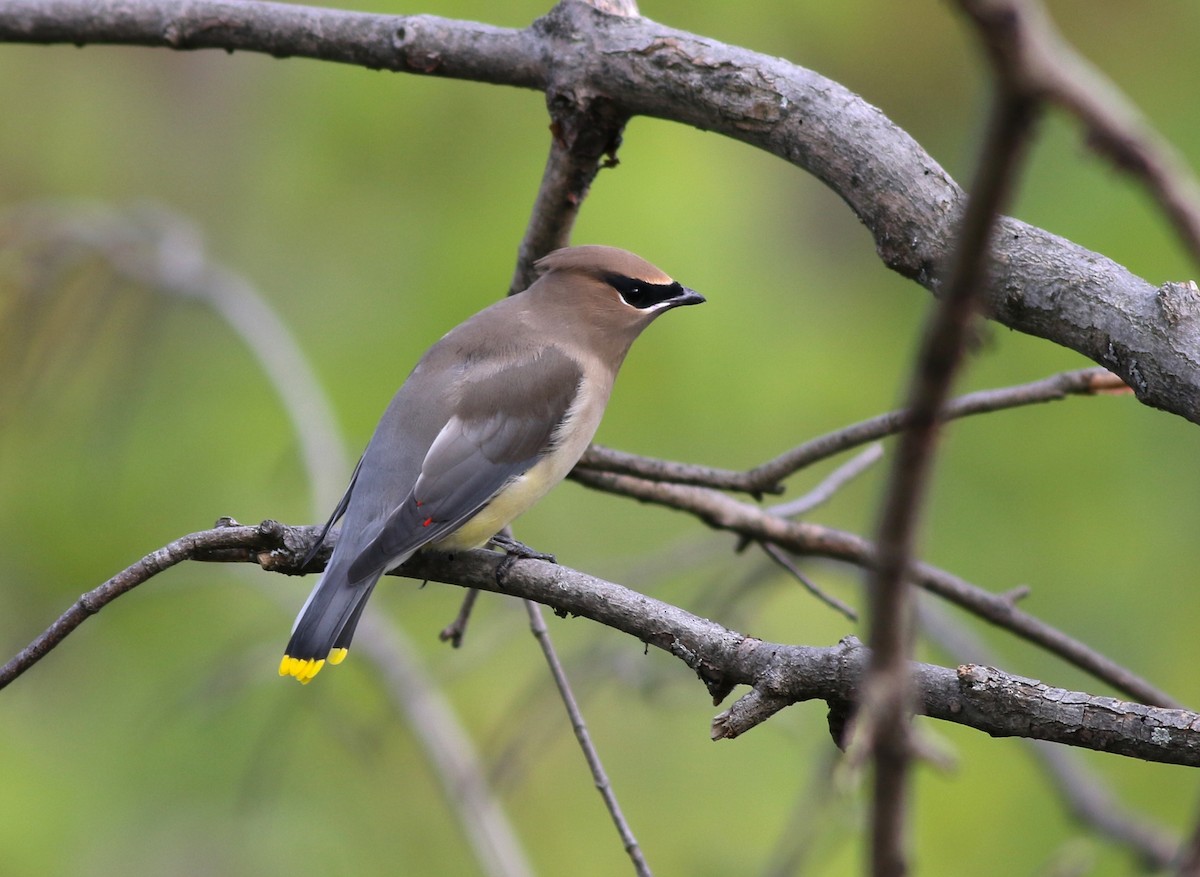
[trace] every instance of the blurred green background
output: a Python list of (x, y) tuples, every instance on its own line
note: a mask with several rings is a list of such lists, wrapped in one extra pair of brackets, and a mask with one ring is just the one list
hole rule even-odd
[[(193, 221), (214, 260), (249, 279), (295, 336), (332, 403), (352, 458), (395, 388), (428, 343), (505, 290), (548, 146), (546, 111), (539, 93), (245, 54), (6, 45), (0, 48), (0, 204), (7, 250), (0, 254), (0, 363), (0, 651), (11, 657), (82, 593), (156, 548), (223, 515), (297, 523), (321, 520), (286, 411), (246, 345), (207, 305), (116, 280), (97, 259), (84, 259), (36, 292), (24, 285), (37, 271), (12, 247), (14, 223), (31, 201), (158, 207)], [(432, 769), (371, 661), (360, 655), (303, 689), (274, 675), (288, 628), (311, 583), (237, 566), (190, 565), (172, 570), (106, 610), (0, 696), (0, 869), (4, 875), (481, 874)], [(895, 406), (930, 296), (879, 265), (869, 236), (839, 200), (793, 167), (718, 136), (639, 118), (629, 124), (618, 168), (599, 175), (574, 239), (633, 248), (710, 299), (654, 325), (629, 358), (598, 439), (627, 450), (732, 468), (750, 466), (815, 435)], [(1120, 396), (1076, 400), (957, 423), (947, 435), (922, 542), (926, 559), (996, 592), (1028, 583), (1027, 609), (1130, 666), (1185, 702), (1200, 706), (1196, 658), (1200, 430)], [(832, 750), (821, 705), (797, 705), (738, 741), (710, 744), (707, 694), (678, 661), (582, 620), (549, 620), (622, 803), (656, 874), (762, 874), (810, 833), (803, 874), (860, 873), (864, 794), (851, 779), (825, 791)], [(474, 738), (537, 873), (607, 876), (631, 871), (586, 772), (519, 603), (484, 595), (464, 648), (454, 652), (435, 638), (460, 605), (459, 589), (388, 579), (372, 603), (406, 632)], [(958, 179), (968, 179), (986, 104), (986, 77), (973, 36), (945, 2), (642, 2), (647, 17), (809, 66), (859, 92), (907, 130)], [(575, 567), (635, 587), (758, 637), (825, 646), (858, 629), (816, 602), (762, 558), (684, 517), (565, 485), (518, 523), (517, 536)], [(958, 758), (957, 770), (919, 769), (914, 805), (916, 871), (927, 875), (1131, 872), (1130, 856), (1073, 824), (1022, 743), (923, 722)], [(1139, 189), (1087, 154), (1074, 123), (1048, 116), (1013, 213), (1112, 257), (1156, 284), (1197, 274)], [(1050, 4), (1064, 30), (1197, 165), (1200, 6), (1075, 0)], [(1176, 832), (1189, 831), (1200, 801), (1192, 772), (1084, 753), (1120, 801)], [(1073, 353), (993, 326), (962, 380), (962, 389), (1006, 385), (1089, 364)], [(547, 10), (547, 3), (430, 0), (422, 5), (358, 4), (375, 12), (424, 12), (520, 28)], [(984, 637), (1006, 670), (1104, 694), (1102, 685), (1002, 634), (960, 618)], [(851, 485), (812, 519), (870, 533), (883, 469)], [(805, 572), (841, 598), (861, 605), (857, 571), (806, 561)], [(798, 495), (831, 469), (832, 463), (792, 479)], [(345, 481), (351, 460), (328, 460), (334, 483)], [(956, 661), (926, 646), (924, 658)]]

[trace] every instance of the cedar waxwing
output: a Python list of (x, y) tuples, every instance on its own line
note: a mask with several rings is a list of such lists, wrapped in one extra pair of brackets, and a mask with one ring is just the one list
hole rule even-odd
[(621, 364), (634, 340), (659, 314), (674, 307), (701, 303), (705, 299), (634, 254), (610, 247), (584, 246), (556, 250), (535, 264), (545, 272), (527, 290), (494, 303), (445, 335), (419, 360), (385, 412), (320, 540), (340, 516), (344, 522), (327, 568), (298, 615), (279, 672), (307, 684), (325, 664), (343, 661), (365, 604), (378, 578), (426, 545), (453, 551), (482, 546), (568, 474), (593, 439)]

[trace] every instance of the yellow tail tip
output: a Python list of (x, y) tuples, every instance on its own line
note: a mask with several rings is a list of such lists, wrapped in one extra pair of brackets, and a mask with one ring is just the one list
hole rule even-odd
[(347, 656), (348, 650), (344, 648), (334, 648), (329, 653), (326, 659), (308, 659), (294, 658), (285, 654), (279, 666), (279, 675), (283, 677), (292, 676), (304, 685), (312, 680), (327, 662), (331, 665), (340, 664)]
[(312, 680), (326, 663), (325, 659), (303, 659), (295, 658), (285, 655), (281, 662), (279, 669), (279, 676), (292, 676), (304, 685)]

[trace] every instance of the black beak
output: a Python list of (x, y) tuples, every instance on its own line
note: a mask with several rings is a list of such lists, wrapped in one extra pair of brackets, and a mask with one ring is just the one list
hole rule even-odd
[(670, 307), (674, 307), (700, 304), (706, 301), (705, 297), (694, 290), (683, 286), (680, 293), (668, 300)]

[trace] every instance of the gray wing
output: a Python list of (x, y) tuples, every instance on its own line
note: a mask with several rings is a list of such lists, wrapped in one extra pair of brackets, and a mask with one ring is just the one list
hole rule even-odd
[(378, 534), (359, 553), (348, 572), (351, 581), (387, 567), (423, 545), (446, 537), (481, 510), (511, 479), (527, 471), (551, 449), (556, 432), (576, 398), (583, 372), (577, 362), (555, 348), (545, 348), (534, 358), (506, 366), (466, 385), (451, 417), (433, 441), (425, 457), (412, 490), (389, 515)]
[(320, 535), (307, 554), (301, 564), (302, 568), (307, 566), (318, 554), (334, 523), (344, 515), (349, 505), (353, 491), (363, 464), (363, 458), (361, 457), (357, 463), (345, 492), (321, 531)]

